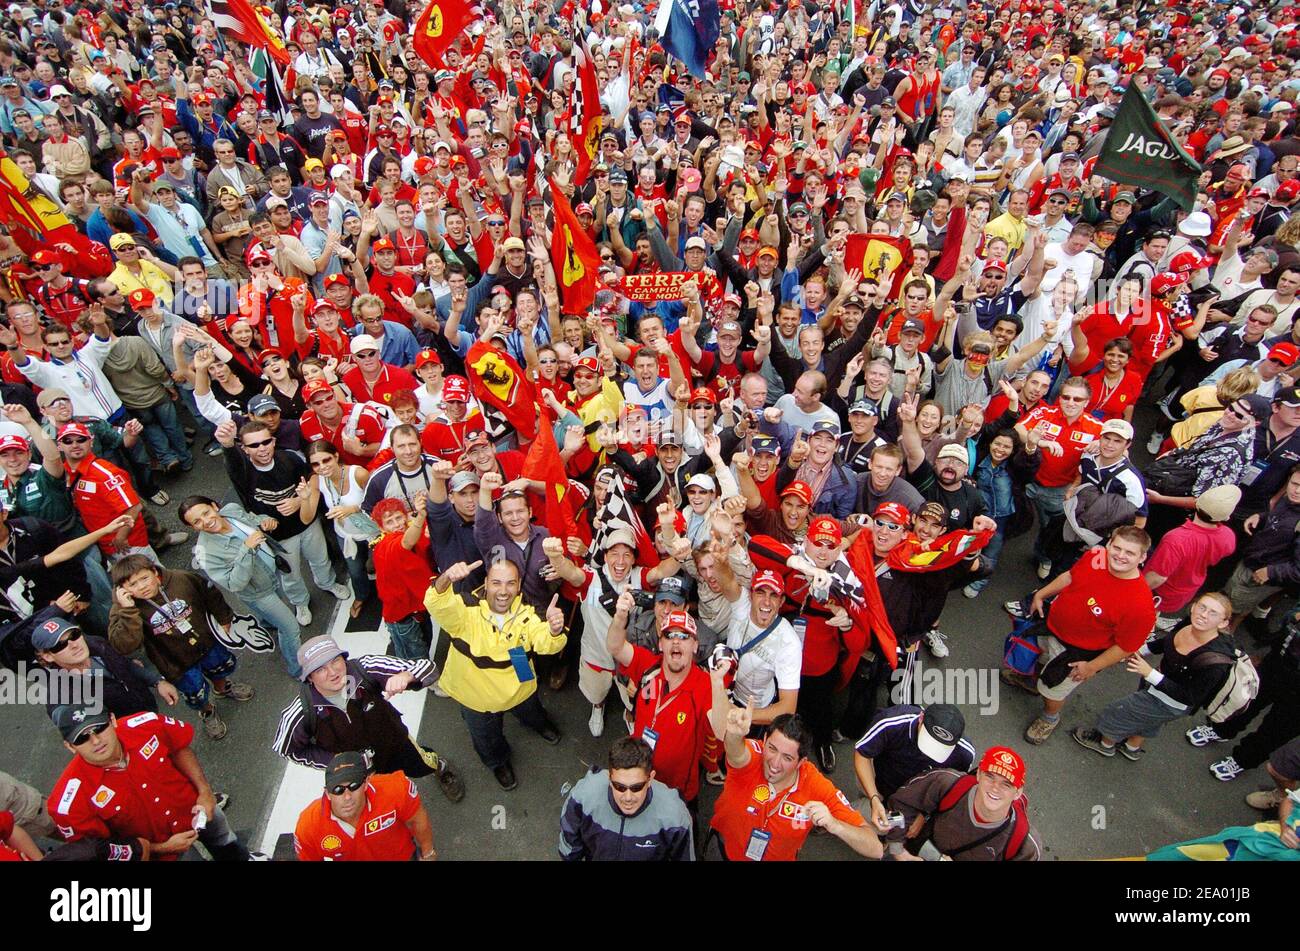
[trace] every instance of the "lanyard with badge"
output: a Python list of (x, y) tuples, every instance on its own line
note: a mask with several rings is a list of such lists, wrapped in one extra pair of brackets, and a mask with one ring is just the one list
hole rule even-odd
[[(773, 816), (781, 812), (786, 802), (796, 789), (797, 783), (791, 786), (785, 793), (770, 809), (762, 807), (762, 823), (752, 830), (744, 852), (746, 859), (752, 861), (762, 861), (772, 838), (772, 833), (768, 828)], [(795, 822), (806, 822), (809, 817), (805, 806), (796, 804), (791, 819)], [(771, 786), (767, 783), (768, 799), (772, 794)]]
[(1271, 467), (1273, 458), (1280, 448), (1284, 448), (1289, 441), (1290, 437), (1280, 443), (1266, 424), (1264, 428), (1265, 446), (1267, 453), (1263, 459), (1256, 458), (1245, 468), (1239, 480), (1240, 486), (1251, 486), (1256, 479), (1265, 471)]
[[(197, 646), (198, 638), (188, 619), (174, 614), (170, 608), (170, 604), (155, 603), (146, 599), (142, 599), (170, 622), (175, 632), (187, 639), (190, 646)], [(166, 595), (165, 591), (160, 593)]]
[[(670, 706), (685, 686), (685, 679), (680, 686), (660, 699), (656, 699), (654, 708), (649, 725), (642, 729), (641, 737), (654, 753), (659, 737), (658, 733), (654, 728), (657, 722), (657, 717)], [(663, 673), (662, 668), (660, 668), (660, 675), (656, 680), (664, 686), (668, 685)], [(656, 697), (662, 696), (662, 688), (656, 691)]]

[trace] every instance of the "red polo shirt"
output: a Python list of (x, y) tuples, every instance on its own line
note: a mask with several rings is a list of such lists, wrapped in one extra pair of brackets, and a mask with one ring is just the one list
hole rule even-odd
[(1035, 480), (1044, 487), (1060, 487), (1068, 485), (1075, 478), (1083, 452), (1092, 441), (1100, 436), (1102, 422), (1085, 412), (1072, 423), (1068, 422), (1059, 406), (1041, 405), (1022, 420), (1021, 424), (1027, 432), (1038, 429), (1041, 439), (1056, 441), (1063, 450), (1063, 455), (1057, 456), (1045, 451), (1041, 451), (1042, 460)]
[(342, 433), (347, 432), (366, 444), (381, 443), (386, 430), (384, 423), (373, 409), (359, 404), (340, 401), (341, 416), (337, 426), (328, 427), (318, 418), (314, 410), (308, 409), (299, 421), (300, 430), (306, 443), (318, 440), (329, 440), (339, 449), (341, 461), (346, 464), (366, 466), (372, 461), (369, 457), (355, 455), (343, 448)]
[[(71, 842), (84, 838), (140, 837), (161, 844), (175, 834), (192, 828), (192, 810), (197, 801), (197, 790), (172, 762), (175, 754), (191, 745), (194, 729), (186, 723), (154, 713), (141, 713), (119, 720), (115, 729), (127, 759), (123, 767), (100, 767), (89, 764), (81, 756), (75, 756), (54, 785), (47, 802), (48, 812), (64, 839)], [(177, 860), (180, 855), (157, 855), (158, 860)]]
[(647, 728), (655, 736), (653, 762), (657, 779), (680, 792), (688, 803), (699, 795), (700, 765), (706, 740), (713, 734), (707, 716), (712, 704), (712, 687), (709, 674), (693, 663), (683, 683), (671, 693), (661, 667), (662, 658), (643, 647), (633, 645), (634, 656), (630, 664), (619, 669), (633, 682), (640, 685), (635, 698), (635, 725), (633, 736), (646, 739)]
[[(93, 531), (104, 526), (141, 502), (127, 473), (113, 464), (89, 454), (78, 466), (65, 460), (68, 482), (74, 505), (88, 531)], [(128, 537), (128, 543), (135, 548), (149, 545), (147, 527), (143, 518), (137, 518)], [(106, 536), (97, 543), (105, 553), (113, 553), (112, 536)]]
[(1106, 548), (1098, 547), (1090, 550), (1070, 569), (1071, 582), (1052, 603), (1047, 619), (1048, 629), (1064, 643), (1084, 649), (1102, 651), (1116, 645), (1129, 652), (1138, 651), (1155, 625), (1156, 615), (1152, 594), (1141, 573), (1132, 579), (1117, 578), (1108, 570)]
[(410, 372), (402, 368), (383, 364), (380, 377), (371, 385), (364, 380), (360, 368), (355, 365), (343, 376), (342, 381), (352, 395), (359, 401), (381, 403), (385, 404), (390, 403), (394, 394), (398, 392), (413, 392), (420, 384)]
[(354, 826), (345, 825), (332, 815), (328, 796), (324, 794), (301, 813), (295, 831), (294, 842), (298, 861), (410, 861), (418, 846), (406, 824), (420, 809), (420, 800), (415, 784), (401, 772), (372, 775), (366, 784), (366, 802)]

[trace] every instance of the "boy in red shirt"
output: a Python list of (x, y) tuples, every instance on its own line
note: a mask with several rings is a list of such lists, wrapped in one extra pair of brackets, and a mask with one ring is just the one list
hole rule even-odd
[[(1090, 549), (1073, 567), (1033, 594), (1028, 614), (1043, 616), (1046, 601), (1055, 598), (1046, 614), (1046, 630), (1039, 636), (1039, 667), (1037, 685), (1020, 675), (1004, 670), (1003, 681), (1037, 692), (1043, 699), (1043, 711), (1027, 728), (1026, 739), (1035, 746), (1044, 742), (1059, 725), (1061, 708), (1073, 690), (1102, 670), (1119, 663), (1142, 646), (1155, 625), (1156, 613), (1152, 593), (1140, 571), (1152, 541), (1145, 531), (1132, 525), (1115, 529), (1105, 547)], [(1015, 613), (1016, 602), (1007, 606)]]
[(418, 492), (412, 500), (415, 511), (409, 514), (402, 499), (387, 497), (375, 505), (371, 515), (383, 533), (373, 548), (376, 590), (381, 604), (381, 613), (389, 632), (395, 657), (414, 660), (428, 657), (432, 637), (429, 616), (422, 601), (432, 575), (429, 538), (425, 530), (427, 511), (425, 492)]

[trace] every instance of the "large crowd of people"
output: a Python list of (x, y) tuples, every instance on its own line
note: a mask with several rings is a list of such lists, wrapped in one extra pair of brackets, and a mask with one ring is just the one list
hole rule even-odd
[[(68, 763), (48, 794), (0, 772), (0, 858), (177, 859), (198, 843), (213, 860), (248, 860), (202, 767), (231, 746), (222, 710), (254, 698), (230, 626), (243, 613), (277, 645), (287, 697), (273, 747), (285, 760), (323, 770), (323, 792), (296, 823), (299, 860), (437, 859), (437, 833), (413, 780), (431, 775), (452, 803), (470, 786), (537, 782), (507, 740), (517, 722), (553, 745), (563, 737), (539, 687), (573, 692), (609, 757), (571, 789), (558, 820), (564, 860), (792, 860), (815, 831), (872, 860), (1039, 860), (1045, 850), (1026, 796), (1026, 747), (1073, 740), (1097, 755), (1138, 761), (1164, 725), (1216, 753), (1200, 781), (1232, 781), (1266, 765), (1247, 801), (1293, 850), (1300, 813), (1300, 484), (1300, 130), (1300, 13), (1281, 2), (719, 0), (720, 23), (698, 75), (688, 72), (653, 3), (488, 1), (436, 67), (415, 53), (419, 0), (277, 1), (258, 13), (284, 44), (287, 68), (224, 28), (205, 2), (34, 0), (0, 13), (0, 172), (27, 192), (1, 195), (0, 661), (101, 679), (103, 705), (51, 704)], [(1011, 579), (1004, 684), (1042, 701), (1013, 746), (979, 747), (957, 705), (921, 703), (913, 681), (922, 654), (977, 664), (958, 624), (940, 630), (942, 609), (986, 597), (994, 574)], [(1136, 90), (1202, 170), (1190, 205), (1153, 182), (1110, 181), (1095, 170), (1113, 121)], [(420, 745), (390, 698), (426, 687), (459, 715), (480, 764), (458, 763)], [(377, 602), (389, 650), (354, 657), (312, 617), (312, 589), (354, 617)], [(23, 246), (18, 201), (49, 203), (90, 243)], [(1134, 690), (1088, 720), (1064, 711), (1074, 690), (1135, 675)], [(583, 74), (594, 68), (600, 125), (584, 142)], [(195, 466), (208, 474), (203, 495), (167, 491)], [(1007, 541), (1030, 533), (1032, 558), (1008, 557)], [(576, 303), (585, 270), (597, 270), (594, 297)], [(569, 218), (596, 251), (578, 259)]]

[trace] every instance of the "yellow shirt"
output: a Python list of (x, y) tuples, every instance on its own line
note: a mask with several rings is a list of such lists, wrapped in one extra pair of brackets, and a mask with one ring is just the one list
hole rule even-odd
[(143, 259), (139, 261), (140, 270), (138, 274), (128, 269), (123, 263), (119, 262), (107, 278), (114, 284), (123, 295), (129, 295), (132, 291), (142, 288), (150, 289), (157, 298), (170, 305), (174, 296), (174, 290), (172, 282), (158, 265), (151, 261)]
[(1026, 219), (1015, 219), (1009, 212), (1005, 212), (988, 223), (985, 228), (986, 244), (988, 238), (1000, 237), (1007, 241), (1012, 253), (1018, 252), (1024, 243), (1027, 226)]

